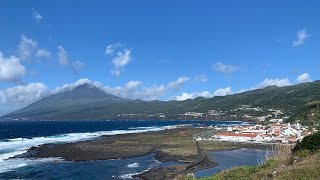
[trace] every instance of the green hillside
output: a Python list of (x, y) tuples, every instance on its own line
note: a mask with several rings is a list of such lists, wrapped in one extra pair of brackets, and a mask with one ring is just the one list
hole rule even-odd
[(297, 112), (290, 120), (292, 122), (299, 122), (304, 125), (307, 125), (311, 127), (317, 126), (318, 127), (320, 123), (320, 101), (313, 101), (306, 104), (299, 110)]
[[(86, 85), (76, 88), (72, 90), (48, 96), (26, 107), (3, 116), (2, 118), (17, 118), (40, 119), (52, 119), (59, 120), (66, 119), (70, 120), (87, 119), (101, 119), (120, 118), (118, 114), (141, 114), (141, 116), (136, 116), (132, 118), (143, 118), (143, 116), (161, 113), (171, 118), (176, 118), (176, 115), (190, 111), (195, 112), (206, 113), (210, 110), (214, 110), (226, 112), (226, 115), (239, 115), (247, 112), (237, 111), (232, 111), (244, 105), (252, 107), (260, 107), (264, 109), (272, 108), (281, 110), (287, 115), (293, 115), (308, 102), (320, 99), (320, 80), (314, 82), (306, 83), (284, 87), (278, 87), (274, 86), (250, 91), (242, 93), (220, 97), (215, 97), (207, 99), (200, 97), (192, 100), (178, 101), (148, 101), (123, 99), (118, 97), (107, 94), (98, 88)], [(264, 114), (268, 112), (251, 112), (258, 114)]]

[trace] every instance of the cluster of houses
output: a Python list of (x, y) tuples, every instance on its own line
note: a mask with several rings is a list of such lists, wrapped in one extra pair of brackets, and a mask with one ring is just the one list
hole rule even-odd
[(301, 126), (299, 123), (292, 125), (290, 123), (286, 124), (274, 123), (276, 124), (271, 124), (267, 126), (263, 125), (259, 125), (237, 126), (229, 127), (225, 130), (221, 131), (221, 129), (215, 133), (210, 137), (202, 138), (204, 137), (197, 137), (197, 140), (216, 140), (223, 141), (242, 142), (265, 143), (286, 143), (284, 144), (295, 143), (301, 140), (306, 136), (313, 132), (308, 131), (307, 127)]
[(183, 114), (178, 114), (184, 116), (198, 117), (204, 117), (205, 114), (204, 113), (194, 112), (187, 112)]

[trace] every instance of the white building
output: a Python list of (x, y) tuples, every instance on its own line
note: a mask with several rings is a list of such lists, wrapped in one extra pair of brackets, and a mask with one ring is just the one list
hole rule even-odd
[(217, 139), (221, 140), (222, 141), (227, 141), (240, 142), (255, 141), (257, 136), (257, 134), (243, 134), (227, 133), (216, 133), (215, 135), (214, 133), (214, 138)]

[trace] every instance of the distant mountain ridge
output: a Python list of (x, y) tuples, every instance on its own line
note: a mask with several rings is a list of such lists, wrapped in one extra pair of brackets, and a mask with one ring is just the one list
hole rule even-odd
[(205, 113), (211, 110), (225, 111), (232, 112), (232, 110), (238, 108), (243, 105), (247, 105), (252, 107), (271, 108), (280, 109), (289, 114), (293, 114), (303, 107), (306, 103), (320, 99), (320, 80), (314, 82), (304, 83), (290, 86), (282, 87), (273, 86), (264, 88), (226, 96), (218, 96), (208, 99), (200, 97), (183, 101), (147, 101), (126, 99), (111, 95), (93, 85), (87, 84), (80, 85), (71, 90), (50, 95), (31, 104), (26, 107), (2, 116), (1, 118), (16, 119), (18, 118), (40, 120), (73, 120), (96, 119), (109, 119), (113, 118), (117, 119), (122, 114), (136, 114), (149, 115), (162, 113), (168, 117), (175, 118), (175, 115), (187, 112), (200, 112)]

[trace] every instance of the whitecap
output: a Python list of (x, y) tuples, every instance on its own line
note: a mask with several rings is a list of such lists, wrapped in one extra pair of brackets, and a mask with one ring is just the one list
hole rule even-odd
[(131, 163), (133, 164), (128, 164), (127, 167), (130, 168), (136, 168), (141, 166), (137, 163)]
[[(28, 165), (29, 161), (24, 160), (20, 158), (20, 162), (10, 158), (27, 152), (27, 149), (33, 146), (38, 146), (43, 144), (54, 143), (60, 143), (73, 142), (92, 139), (95, 138), (106, 135), (128, 134), (133, 133), (140, 133), (154, 131), (158, 131), (177, 128), (176, 124), (174, 126), (167, 126), (147, 128), (139, 128), (131, 130), (123, 130), (101, 131), (96, 132), (78, 133), (61, 134), (57, 135), (44, 137), (24, 138), (20, 138), (8, 139), (0, 142), (0, 147), (1, 151), (0, 156), (0, 167), (6, 167), (4, 168), (0, 168), (0, 173), (12, 170), (21, 167)], [(11, 164), (11, 162), (15, 162)]]

